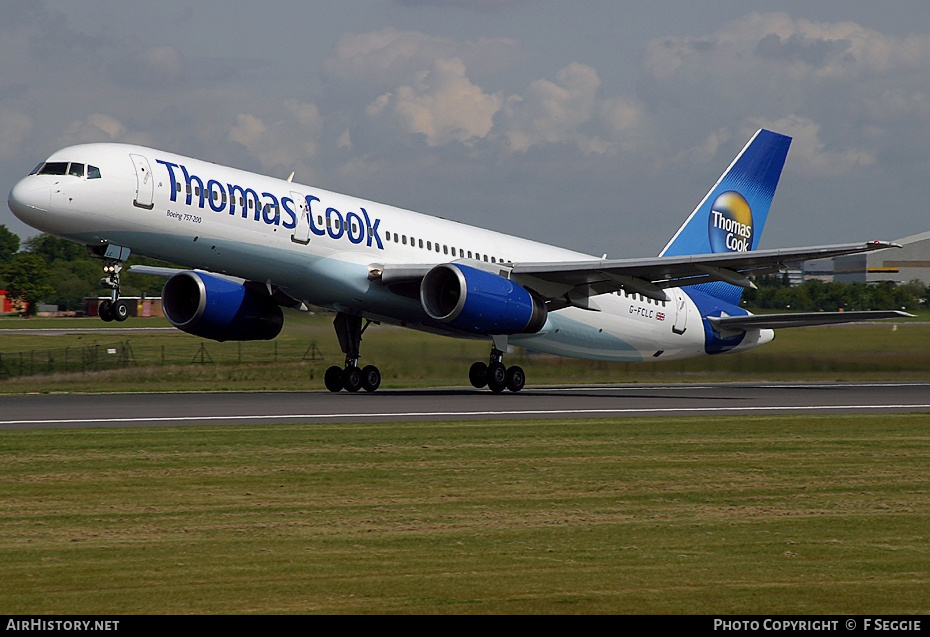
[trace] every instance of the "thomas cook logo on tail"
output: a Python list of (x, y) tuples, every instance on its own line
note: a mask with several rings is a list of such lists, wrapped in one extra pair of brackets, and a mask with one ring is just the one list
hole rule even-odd
[(749, 251), (753, 244), (753, 225), (752, 212), (748, 203), (742, 195), (735, 191), (728, 191), (719, 195), (712, 204), (708, 222), (709, 241), (713, 252), (742, 252)]

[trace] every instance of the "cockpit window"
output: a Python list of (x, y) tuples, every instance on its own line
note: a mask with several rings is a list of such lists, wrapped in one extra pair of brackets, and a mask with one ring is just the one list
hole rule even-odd
[[(71, 162), (45, 162), (37, 166), (29, 175), (69, 175), (77, 177), (85, 177), (85, 166), (83, 163)], [(86, 165), (86, 177), (89, 179), (97, 179), (101, 178), (100, 168), (90, 165)]]
[(68, 162), (46, 162), (39, 171), (38, 174), (45, 175), (63, 175), (67, 174)]

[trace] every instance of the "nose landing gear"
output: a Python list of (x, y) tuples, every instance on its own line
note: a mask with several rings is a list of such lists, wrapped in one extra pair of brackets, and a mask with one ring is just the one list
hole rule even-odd
[(126, 320), (130, 314), (128, 303), (124, 300), (119, 299), (120, 283), (120, 275), (123, 265), (122, 261), (111, 259), (106, 259), (103, 269), (105, 277), (99, 281), (101, 286), (111, 288), (111, 298), (100, 303), (98, 310), (98, 314), (103, 321), (108, 322), (113, 321), (122, 322)]
[(124, 263), (129, 257), (131, 252), (130, 248), (107, 243), (87, 247), (90, 256), (104, 260), (103, 272), (104, 276), (99, 283), (101, 287), (111, 288), (111, 298), (100, 303), (98, 310), (98, 314), (103, 321), (107, 322), (114, 321), (121, 322), (126, 320), (130, 314), (128, 302), (120, 299), (120, 276)]

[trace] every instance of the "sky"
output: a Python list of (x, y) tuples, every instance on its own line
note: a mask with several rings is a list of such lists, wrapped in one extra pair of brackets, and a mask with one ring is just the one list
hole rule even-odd
[[(137, 143), (283, 178), (295, 171), (295, 181), (611, 258), (656, 256), (757, 128), (769, 128), (794, 138), (760, 247), (771, 248), (898, 238), (930, 230), (930, 14), (924, 1), (867, 2), (862, 0), (653, 2), (520, 0), (343, 0), (339, 2), (206, 0), (127, 3), (123, 0), (0, 0), (0, 186), (6, 191), (57, 148), (87, 142)], [(0, 221), (23, 237), (35, 235), (3, 206)]]

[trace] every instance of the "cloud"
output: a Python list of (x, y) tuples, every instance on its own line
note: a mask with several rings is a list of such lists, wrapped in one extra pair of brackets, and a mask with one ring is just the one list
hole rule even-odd
[(503, 101), (501, 95), (485, 93), (466, 76), (464, 63), (459, 58), (435, 60), (431, 68), (420, 72), (414, 84), (398, 87), (395, 91), (381, 95), (368, 108), (368, 113), (373, 117), (387, 116), (406, 132), (424, 135), (428, 144), (434, 146), (455, 142), (469, 144), (488, 135), (493, 125), (493, 117), (501, 107)]
[(904, 157), (915, 153), (907, 148), (927, 141), (927, 109), (921, 103), (926, 91), (927, 71), (930, 66), (930, 34), (891, 35), (847, 21), (831, 23), (794, 19), (785, 13), (752, 13), (727, 23), (712, 33), (659, 38), (648, 43), (638, 92), (651, 111), (661, 111), (669, 133), (696, 148), (704, 143), (695, 138), (707, 131), (747, 129), (761, 122), (795, 138), (790, 166), (819, 175), (837, 175), (875, 165), (881, 153)]
[(539, 0), (393, 0), (398, 4), (405, 6), (412, 6), (416, 7), (421, 6), (454, 7), (459, 8), (485, 10), (497, 10), (512, 6), (536, 2)]
[(850, 22), (827, 23), (791, 19), (787, 13), (753, 13), (726, 24), (717, 32), (701, 36), (668, 37), (656, 40), (648, 45), (645, 64), (648, 74), (659, 80), (682, 79), (689, 78), (693, 81), (712, 80), (716, 84), (732, 81), (732, 77), (715, 75), (724, 69), (737, 72), (739, 76), (765, 71), (783, 79), (831, 79), (860, 77), (894, 70), (925, 68), (930, 61), (930, 35), (891, 36)]
[(506, 138), (509, 146), (513, 151), (522, 152), (534, 146), (568, 143), (574, 145), (584, 154), (602, 154), (616, 152), (623, 141), (632, 141), (636, 135), (631, 133), (643, 124), (644, 114), (637, 101), (629, 97), (603, 99), (598, 96), (601, 82), (596, 70), (586, 65), (575, 63), (562, 68), (557, 74), (555, 81), (540, 79), (531, 83), (524, 96), (513, 96), (508, 101), (503, 115), (500, 133)]
[(250, 113), (238, 113), (228, 133), (228, 140), (241, 145), (258, 159), (263, 169), (270, 172), (299, 171), (305, 179), (312, 171), (310, 167), (319, 150), (318, 140), (323, 124), (322, 118), (315, 104), (291, 99), (283, 101), (276, 119), (268, 123), (260, 116)]
[(151, 144), (151, 138), (143, 133), (129, 130), (121, 120), (111, 115), (100, 113), (93, 113), (80, 120), (74, 120), (69, 123), (59, 138), (58, 144), (68, 145), (97, 142), (117, 142), (147, 144)]
[(330, 78), (340, 83), (340, 92), (361, 95), (375, 87), (380, 90), (365, 102), (366, 123), (343, 112), (341, 116), (357, 129), (374, 124), (380, 130), (366, 129), (366, 135), (345, 132), (341, 140), (396, 139), (395, 134), (420, 135), (431, 148), (458, 142), (470, 146), (481, 140), (493, 141), (506, 151), (519, 152), (550, 144), (569, 144), (584, 154), (616, 153), (621, 146), (641, 146), (646, 117), (640, 102), (632, 96), (601, 96), (601, 81), (595, 68), (574, 62), (559, 70), (554, 80), (541, 78), (530, 83), (522, 94), (506, 94), (484, 88), (477, 78), (505, 67), (522, 56), (520, 47), (509, 39), (491, 39), (474, 42), (459, 42), (415, 32), (385, 29), (376, 32), (343, 35), (326, 66)]
[(524, 55), (516, 41), (508, 38), (482, 38), (476, 41), (463, 42), (413, 31), (386, 28), (378, 31), (356, 34), (345, 34), (340, 37), (333, 55), (326, 60), (324, 67), (329, 77), (355, 86), (364, 85), (378, 91), (415, 82), (423, 70), (432, 68), (434, 61), (457, 59), (473, 74), (493, 73), (507, 67)]
[(34, 122), (32, 118), (24, 113), (6, 108), (0, 108), (0, 146), (0, 158), (7, 159), (13, 159), (21, 156), (23, 150), (23, 142), (33, 130)]
[(781, 132), (792, 137), (790, 169), (812, 176), (828, 176), (839, 175), (861, 167), (874, 164), (876, 159), (873, 151), (854, 148), (830, 149), (821, 138), (821, 127), (814, 120), (795, 115), (790, 115), (776, 120), (754, 119), (749, 120), (756, 128), (765, 128)]

